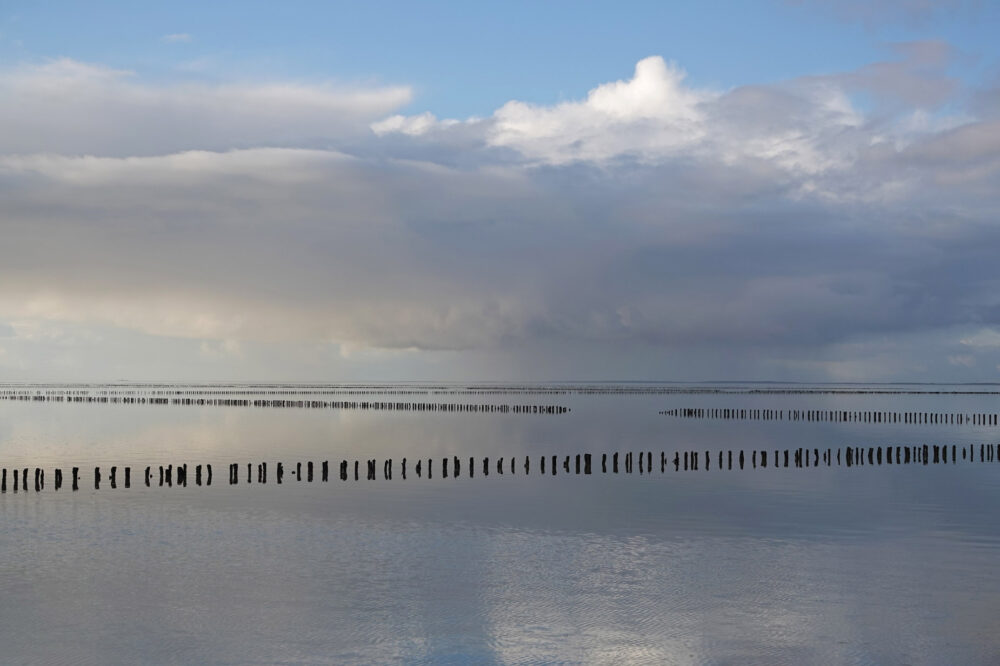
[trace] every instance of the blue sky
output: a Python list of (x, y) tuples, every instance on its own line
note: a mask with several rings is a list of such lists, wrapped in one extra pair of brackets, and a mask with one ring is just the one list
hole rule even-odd
[(1000, 223), (1000, 49), (994, 40), (1000, 4), (951, 0), (802, 0), (795, 2), (677, 3), (332, 4), (328, 3), (5, 3), (0, 16), (0, 377), (31, 380), (173, 379), (274, 380), (455, 379), (593, 379), (1000, 380)]
[(511, 98), (547, 104), (580, 97), (598, 82), (622, 78), (640, 58), (656, 54), (683, 66), (692, 85), (719, 89), (853, 69), (891, 57), (890, 43), (932, 39), (944, 40), (960, 51), (964, 60), (954, 73), (972, 85), (996, 74), (1000, 6), (995, 3), (887, 2), (885, 10), (864, 9), (867, 3), (787, 2), (779, 0), (727, 2), (633, 2), (609, 4), (581, 2), (425, 3), (393, 2), (339, 3), (317, 2), (182, 2), (160, 3), (100, 2), (5, 2), (0, 21), (0, 57), (5, 63), (65, 57), (131, 70), (151, 78), (264, 79), (324, 80), (405, 84), (415, 87), (414, 108), (444, 117), (487, 115)]

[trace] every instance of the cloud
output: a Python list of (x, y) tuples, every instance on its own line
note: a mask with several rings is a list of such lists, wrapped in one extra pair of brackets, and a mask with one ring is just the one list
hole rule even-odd
[(213, 84), (184, 82), (161, 86), (142, 82), (134, 73), (67, 59), (58, 59), (39, 65), (28, 65), (0, 70), (0, 124), (6, 129), (0, 137), (0, 154), (54, 153), (76, 155), (126, 156), (162, 154), (194, 149), (221, 149), (267, 145), (291, 145), (334, 139), (363, 132), (375, 120), (411, 101), (409, 87), (339, 87), (328, 84), (279, 83), (241, 83)]
[(975, 366), (975, 357), (967, 354), (960, 355), (950, 355), (947, 357), (949, 364), (956, 366), (962, 366), (971, 368)]
[(164, 35), (159, 39), (164, 43), (170, 44), (177, 43), (189, 43), (193, 40), (193, 36), (187, 33), (174, 33)]
[(971, 347), (980, 348), (991, 348), (1000, 347), (1000, 333), (992, 329), (983, 329), (972, 335), (961, 339), (961, 344)]
[(944, 73), (951, 60), (951, 48), (939, 42), (914, 42), (894, 45), (898, 60), (872, 64), (851, 72), (825, 76), (805, 77), (774, 85), (746, 85), (722, 92), (686, 86), (684, 70), (656, 55), (639, 61), (631, 79), (604, 84), (592, 89), (584, 100), (541, 106), (518, 101), (509, 101), (488, 118), (473, 118), (465, 122), (439, 121), (429, 113), (411, 116), (396, 115), (371, 125), (376, 134), (382, 137), (396, 133), (440, 143), (443, 137), (461, 131), (478, 136), (481, 147), (512, 150), (531, 164), (566, 165), (579, 162), (603, 163), (631, 161), (654, 166), (668, 161), (691, 160), (696, 163), (776, 168), (794, 176), (855, 168), (858, 154), (882, 142), (907, 143), (922, 134), (918, 123), (871, 126), (851, 98), (859, 92), (871, 93), (909, 112), (939, 106), (954, 93), (957, 84)]
[[(0, 88), (45, 110), (32, 134), (27, 113), (0, 106), (23, 130), (0, 140), (0, 226), (0, 319), (18, 324), (59, 321), (64, 328), (108, 327), (186, 341), (212, 363), (251, 362), (261, 346), (324, 346), (343, 350), (417, 350), (489, 355), (532, 372), (627, 367), (640, 374), (656, 368), (714, 368), (717, 377), (734, 372), (870, 378), (940, 370), (977, 372), (996, 363), (982, 333), (1000, 326), (995, 259), (1000, 233), (995, 227), (1000, 152), (995, 121), (970, 109), (950, 116), (933, 106), (956, 93), (940, 79), (949, 49), (923, 43), (901, 46), (897, 65), (718, 91), (691, 87), (680, 67), (656, 56), (639, 62), (630, 78), (598, 85), (582, 99), (546, 106), (511, 100), (489, 117), (457, 121), (397, 113), (409, 90), (380, 88), (346, 93), (322, 85), (153, 86), (128, 73), (67, 61), (7, 71)], [(48, 127), (57, 116), (45, 87), (56, 100), (81, 90), (75, 128)], [(886, 89), (893, 103), (866, 112), (853, 101), (858, 90)], [(984, 358), (974, 368), (962, 362), (955, 340)], [(140, 136), (145, 123), (158, 129), (155, 137)], [(105, 126), (98, 109), (118, 122)]]

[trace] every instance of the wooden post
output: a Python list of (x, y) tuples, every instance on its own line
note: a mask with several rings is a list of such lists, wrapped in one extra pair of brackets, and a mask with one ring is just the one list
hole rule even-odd
[[(130, 467), (126, 466), (124, 469), (124, 486), (127, 490), (131, 487), (130, 474)], [(61, 483), (61, 471), (58, 471), (59, 479)]]
[(588, 454), (584, 454), (584, 475), (591, 475), (591, 454), (587, 453)]
[(72, 490), (77, 492), (78, 488), (78, 477), (79, 467), (72, 467)]
[(95, 490), (98, 490), (100, 486), (101, 475), (100, 474), (100, 468), (95, 466), (94, 475), (94, 486)]

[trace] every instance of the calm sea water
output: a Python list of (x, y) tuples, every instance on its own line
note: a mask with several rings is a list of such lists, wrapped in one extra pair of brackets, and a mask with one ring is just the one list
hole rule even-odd
[[(6, 663), (850, 663), (995, 664), (1000, 655), (1000, 462), (978, 462), (978, 446), (1000, 442), (1000, 425), (682, 419), (659, 412), (679, 408), (991, 413), (1000, 412), (1000, 386), (791, 387), (795, 392), (774, 392), (775, 385), (729, 385), (709, 393), (706, 385), (561, 385), (498, 388), (472, 393), (457, 385), (373, 386), (351, 395), (346, 387), (239, 387), (244, 399), (299, 399), (566, 406), (566, 414), (512, 414), (47, 402), (0, 400), (0, 467), (45, 467), (46, 489), (0, 495), (0, 662)], [(719, 469), (713, 456), (723, 451), (925, 445), (974, 446), (976, 460), (944, 464), (787, 467)], [(96, 395), (135, 394), (218, 398), (224, 387), (6, 387), (2, 390)], [(214, 465), (213, 486), (144, 487), (141, 469), (179, 463)], [(600, 453), (653, 451), (653, 473), (601, 474)], [(710, 469), (659, 473), (659, 454), (691, 450), (713, 452)], [(93, 489), (93, 466), (132, 466), (132, 487)], [(339, 460), (378, 459), (378, 480), (339, 480)], [(295, 482), (287, 468), (306, 461), (331, 460), (331, 481)], [(81, 466), (81, 490), (52, 490), (53, 469)], [(564, 455), (595, 454), (594, 475), (565, 474)], [(484, 456), (518, 459), (515, 472), (481, 474)], [(269, 484), (246, 483), (246, 463), (269, 462)], [(462, 457), (462, 476), (441, 478), (440, 460)], [(559, 455), (557, 474), (538, 474), (541, 456)], [(435, 459), (432, 478), (412, 472), (416, 459)], [(228, 463), (242, 464), (239, 485), (225, 483)], [(381, 460), (394, 459), (394, 479), (383, 480)], [(283, 485), (272, 482), (277, 461), (287, 466)], [(405, 481), (398, 466), (405, 456), (411, 468)], [(468, 457), (476, 457), (475, 477), (468, 478)], [(530, 475), (522, 472), (525, 455), (533, 457)]]

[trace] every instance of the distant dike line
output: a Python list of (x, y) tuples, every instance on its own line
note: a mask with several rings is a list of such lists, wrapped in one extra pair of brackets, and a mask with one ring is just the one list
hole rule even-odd
[[(956, 465), (960, 463), (991, 463), (1000, 461), (1000, 445), (980, 444), (977, 453), (975, 445), (925, 445), (916, 446), (852, 447), (819, 449), (729, 450), (716, 452), (676, 451), (671, 458), (665, 451), (659, 454), (659, 472), (725, 471), (776, 468), (803, 468), (920, 465)], [(468, 478), (474, 478), (478, 467), (480, 476), (514, 474), (531, 475), (531, 456), (482, 458), (468, 457), (452, 457), (414, 459), (408, 473), (408, 458), (402, 458), (397, 468), (393, 459), (340, 460), (337, 472), (341, 481), (377, 480), (380, 461), (382, 480), (393, 480), (398, 469), (398, 479), (434, 479), (435, 460), (439, 460), (438, 479), (463, 477), (463, 467)], [(600, 453), (599, 474), (634, 474), (647, 475), (655, 473), (653, 452)], [(597, 474), (597, 454), (537, 456), (538, 476), (557, 476), (560, 466), (563, 474), (584, 475)], [(148, 466), (140, 471), (144, 487), (188, 487), (189, 464)], [(23, 467), (0, 470), (0, 493), (29, 491), (29, 472), (33, 469), (33, 491), (40, 492), (46, 489), (46, 471), (42, 468)], [(228, 464), (228, 486), (268, 484), (268, 462)], [(290, 464), (289, 481), (312, 483), (317, 475), (322, 484), (330, 481), (330, 462)], [(107, 487), (117, 489), (120, 480), (125, 489), (132, 487), (132, 467), (127, 467), (110, 466), (106, 477)], [(194, 486), (211, 486), (214, 481), (212, 464), (191, 465)], [(72, 492), (80, 489), (80, 467), (71, 467), (68, 483)], [(276, 462), (273, 480), (278, 485), (286, 483), (284, 462)], [(93, 468), (93, 489), (100, 490), (105, 479), (100, 466)], [(63, 469), (55, 468), (53, 488), (56, 492), (64, 488)]]
[(570, 382), (515, 384), (482, 384), (472, 383), (463, 385), (415, 383), (392, 384), (388, 383), (300, 384), (276, 383), (244, 384), (214, 383), (177, 384), (167, 383), (36, 383), (0, 382), (0, 394), (42, 394), (122, 396), (160, 396), (201, 395), (228, 396), (295, 395), (371, 395), (375, 396), (400, 395), (665, 395), (1000, 395), (1000, 387), (994, 384), (968, 385), (961, 389), (932, 384), (920, 385), (831, 386), (817, 385), (719, 385), (726, 383), (685, 384)]

